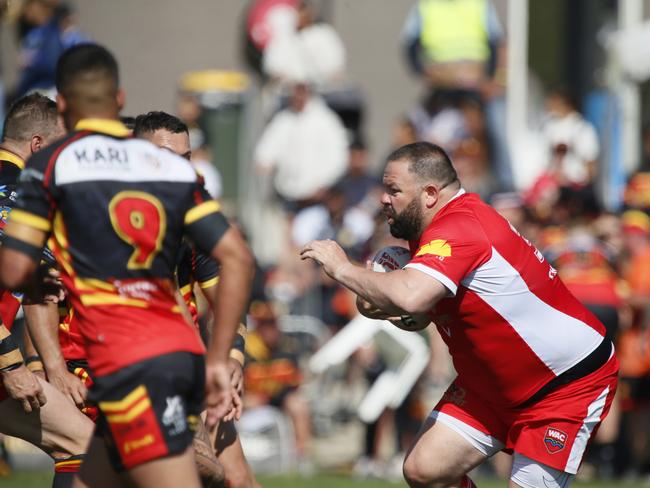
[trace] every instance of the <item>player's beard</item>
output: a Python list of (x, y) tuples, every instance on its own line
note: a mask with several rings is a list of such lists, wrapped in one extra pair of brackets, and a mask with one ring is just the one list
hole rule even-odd
[(393, 237), (409, 241), (414, 240), (419, 238), (421, 232), (422, 220), (422, 212), (417, 198), (414, 198), (406, 207), (403, 211), (398, 214), (391, 212), (393, 223), (389, 225), (390, 232)]

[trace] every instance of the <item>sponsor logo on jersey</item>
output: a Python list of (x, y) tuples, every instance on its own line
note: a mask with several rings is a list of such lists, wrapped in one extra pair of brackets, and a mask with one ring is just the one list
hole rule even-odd
[(449, 243), (445, 240), (440, 239), (436, 239), (431, 241), (423, 246), (417, 251), (416, 256), (431, 255), (442, 257), (448, 257), (452, 255), (452, 249)]
[(554, 454), (560, 451), (565, 447), (567, 440), (567, 434), (559, 429), (552, 427), (548, 427), (545, 434), (544, 439), (544, 443), (549, 453)]

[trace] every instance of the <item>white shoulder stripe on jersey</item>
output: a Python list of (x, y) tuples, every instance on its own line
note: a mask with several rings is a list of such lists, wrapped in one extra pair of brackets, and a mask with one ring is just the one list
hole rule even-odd
[(569, 369), (586, 357), (602, 342), (603, 336), (587, 324), (556, 309), (543, 301), (530, 290), (518, 271), (507, 262), (493, 247), (492, 257), (463, 280), (461, 284), (473, 292), (506, 320), (509, 324), (548, 368), (558, 375)]
[(457, 291), (457, 287), (455, 283), (449, 278), (440, 272), (429, 267), (421, 263), (410, 263), (403, 267), (408, 268), (415, 269), (424, 273), (434, 278), (442, 283), (449, 291), (449, 296), (455, 296)]
[(55, 169), (55, 177), (57, 185), (62, 185), (90, 181), (120, 181), (127, 182), (148, 181), (195, 182), (198, 176), (188, 161), (168, 151), (157, 147), (147, 141), (136, 139), (121, 140), (98, 134), (85, 137), (70, 144), (59, 154)]

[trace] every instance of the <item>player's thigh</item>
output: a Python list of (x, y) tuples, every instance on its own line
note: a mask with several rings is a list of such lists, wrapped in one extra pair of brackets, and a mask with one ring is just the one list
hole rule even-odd
[(102, 377), (97, 376), (89, 398), (99, 406), (99, 417), (97, 423), (97, 431), (104, 439), (112, 466), (119, 472), (131, 470), (139, 465), (183, 454), (192, 443), (195, 427), (200, 421), (205, 369), (203, 357), (191, 353), (177, 352), (154, 357), (134, 364)]
[(201, 488), (201, 484), (195, 464), (195, 460), (193, 448), (191, 446), (180, 454), (152, 460), (134, 467), (129, 470), (127, 476), (135, 486), (143, 488)]
[(569, 488), (575, 476), (565, 472), (538, 462), (516, 452), (513, 457), (513, 466), (509, 483), (509, 488)]
[(258, 486), (250, 468), (245, 458), (240, 440), (233, 421), (227, 422), (220, 422), (215, 430), (211, 434), (214, 448), (218, 459), (224, 467), (229, 485), (233, 488), (252, 488)]
[(487, 459), (488, 455), (482, 452), (456, 429), (434, 417), (429, 417), (421, 429), (414, 444), (407, 454), (404, 464), (404, 474), (407, 480), (423, 484), (437, 482), (454, 482)]
[(95, 425), (80, 412), (72, 402), (55, 388), (48, 383), (39, 379), (47, 400), (46, 404), (37, 411), (27, 414), (19, 403), (10, 398), (0, 402), (0, 432), (23, 439), (39, 447), (49, 454), (54, 457), (83, 454), (87, 448)]
[(73, 483), (73, 488), (111, 488), (115, 487), (128, 486), (127, 481), (119, 474), (114, 469), (111, 465), (106, 447), (103, 440), (96, 435), (91, 441), (90, 446), (79, 473)]

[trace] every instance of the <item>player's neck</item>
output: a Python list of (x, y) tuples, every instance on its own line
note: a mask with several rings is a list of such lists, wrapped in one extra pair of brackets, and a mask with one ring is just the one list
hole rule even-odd
[(30, 145), (23, 143), (23, 144), (10, 140), (5, 140), (0, 143), (0, 150), (6, 150), (13, 153), (18, 156), (24, 161), (28, 159), (31, 154)]
[(117, 110), (110, 109), (100, 110), (86, 111), (66, 114), (64, 118), (67, 131), (73, 131), (77, 125), (81, 120), (90, 119), (115, 120), (119, 120), (119, 113)]

